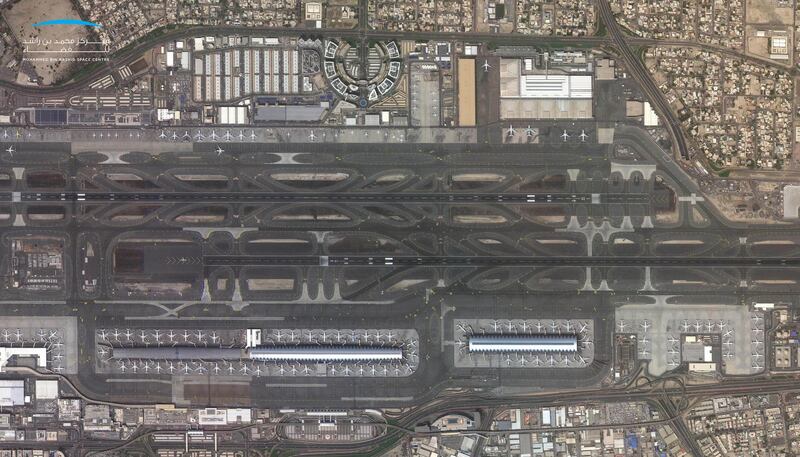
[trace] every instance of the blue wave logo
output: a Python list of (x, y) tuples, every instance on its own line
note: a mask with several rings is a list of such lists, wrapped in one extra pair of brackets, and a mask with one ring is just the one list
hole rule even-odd
[(102, 28), (102, 26), (96, 23), (91, 22), (77, 19), (56, 19), (35, 23), (31, 25), (34, 27), (39, 27), (57, 25), (80, 25), (97, 28)]

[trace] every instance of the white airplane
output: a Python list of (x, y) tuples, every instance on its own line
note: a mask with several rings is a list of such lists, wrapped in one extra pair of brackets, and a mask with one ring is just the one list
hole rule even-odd
[(168, 368), (167, 368), (170, 373), (170, 374), (174, 373), (175, 369), (174, 364), (172, 362), (168, 362)]
[(331, 367), (330, 370), (332, 374), (333, 375), (335, 376), (338, 370), (337, 369), (335, 365)]
[(681, 328), (684, 333), (687, 332), (690, 326), (688, 322), (688, 320), (684, 320), (682, 324), (681, 323)]
[(255, 141), (256, 137), (256, 133), (255, 135), (254, 131), (251, 131), (250, 137), (251, 141)]
[(277, 330), (274, 332), (275, 338), (279, 343), (282, 339), (283, 335), (281, 330)]
[(676, 355), (680, 352), (673, 348), (669, 350), (668, 353), (672, 355)]
[(286, 371), (282, 364), (278, 370), (279, 375), (283, 376)]
[(174, 141), (178, 139), (177, 133), (175, 132), (173, 132), (172, 135), (172, 140)]
[(170, 330), (167, 335), (168, 338), (170, 342), (173, 342), (176, 335), (175, 334), (173, 331), (174, 330)]
[(20, 329), (17, 329), (14, 336), (15, 336), (16, 341), (19, 342), (22, 340), (22, 335)]
[(728, 329), (730, 330), (725, 331), (723, 335), (723, 336), (728, 337), (732, 336), (734, 332), (732, 329)]
[(294, 342), (295, 340), (296, 334), (294, 330), (290, 330), (289, 333), (290, 341)]
[(8, 341), (8, 340), (10, 337), (10, 332), (6, 329), (4, 329), (2, 334), (4, 341)]
[(254, 371), (254, 374), (258, 377), (260, 377), (262, 372), (260, 365), (259, 367), (258, 365)]
[(186, 130), (183, 135), (182, 139), (186, 141), (191, 140), (191, 136), (188, 131), (189, 130)]
[(757, 323), (762, 321), (764, 319), (758, 314), (753, 314), (752, 319), (753, 321)]
[(485, 60), (482, 66), (484, 72), (488, 72), (488, 71), (491, 67), (487, 60)]
[(500, 326), (499, 321), (495, 320), (492, 324), (494, 333), (498, 333), (498, 329)]
[(228, 367), (229, 374), (233, 374), (234, 370), (234, 368), (232, 364), (229, 364)]
[(699, 332), (701, 329), (702, 325), (699, 320), (696, 320), (693, 326), (696, 332)]
[(531, 361), (531, 363), (535, 366), (539, 366), (541, 365), (541, 361), (538, 355), (535, 355)]
[(562, 134), (561, 136), (563, 140), (563, 142), (566, 142), (570, 135), (568, 134), (566, 129), (564, 129)]
[(375, 376), (376, 372), (376, 370), (375, 366), (371, 366), (371, 370), (370, 371), (372, 376)]
[(249, 370), (250, 370), (248, 366), (245, 364), (241, 367), (240, 371), (244, 374), (247, 375)]
[(707, 321), (705, 325), (707, 332), (709, 332), (713, 331), (715, 324), (710, 321)]
[(720, 320), (717, 324), (720, 329), (720, 330), (724, 330), (727, 326), (727, 321), (724, 320)]
[(153, 335), (154, 339), (157, 343), (160, 343), (161, 334), (159, 330), (155, 330)]
[(238, 135), (238, 139), (241, 141), (243, 141), (244, 137), (243, 131), (241, 129)]
[(183, 332), (182, 336), (185, 342), (187, 342), (189, 339), (191, 335), (190, 334), (188, 331), (189, 330), (184, 330), (184, 334)]
[(15, 151), (15, 147), (14, 145), (10, 145), (6, 150), (7, 154), (8, 152), (12, 157)]
[(523, 321), (520, 325), (521, 328), (523, 333), (527, 333), (528, 331), (528, 325), (526, 321)]
[(98, 350), (98, 355), (101, 357), (105, 357), (108, 353), (108, 352), (105, 348), (101, 346)]
[(226, 130), (226, 132), (223, 138), (226, 141), (230, 141), (232, 138), (232, 134), (231, 136), (230, 130)]
[(526, 136), (530, 137), (534, 136), (534, 131), (530, 125), (529, 124), (526, 128)]
[(345, 366), (344, 371), (343, 371), (345, 376), (351, 376), (349, 375), (353, 372), (352, 371), (349, 367), (350, 366)]
[(648, 349), (642, 349), (639, 353), (641, 358), (647, 358), (649, 355), (649, 351), (646, 350)]
[(314, 141), (316, 137), (312, 129), (308, 137), (311, 142), (315, 142)]
[(535, 325), (534, 325), (539, 333), (540, 333), (543, 327), (544, 327), (541, 323), (540, 321), (537, 321)]
[(99, 335), (102, 340), (105, 341), (107, 340), (107, 336), (108, 336), (107, 332), (103, 329), (104, 330), (100, 330)]
[(513, 125), (509, 125), (509, 127), (507, 131), (507, 136), (513, 137), (515, 134), (516, 133), (513, 127)]
[(554, 320), (552, 321), (551, 322), (550, 327), (552, 331), (553, 332), (557, 332), (555, 331), (559, 330), (559, 326), (557, 322)]
[(131, 341), (133, 334), (133, 333), (130, 329), (126, 329), (126, 333), (125, 331), (124, 335), (125, 336), (127, 341)]
[(200, 130), (198, 130), (194, 137), (195, 137), (196, 140), (201, 141), (205, 139), (205, 137)]
[(202, 330), (198, 330), (195, 334), (198, 340), (198, 341), (203, 342), (205, 335), (203, 331)]
[(125, 372), (127, 368), (125, 364), (125, 362), (120, 362), (118, 369), (123, 373)]
[(166, 139), (167, 137), (167, 136), (164, 130), (162, 130), (159, 136), (160, 139)]
[(588, 324), (586, 323), (579, 323), (580, 327), (578, 333), (585, 333), (588, 328)]
[(733, 345), (733, 342), (729, 340), (727, 340), (722, 343), (723, 345), (724, 346), (729, 347)]
[(512, 361), (510, 355), (506, 355), (505, 360), (507, 366), (510, 366)]
[(215, 141), (218, 137), (218, 136), (215, 131), (216, 130), (212, 130), (210, 137), (213, 140), (211, 141)]
[(212, 332), (210, 337), (212, 342), (216, 344), (219, 339), (221, 339), (217, 336), (216, 332)]
[(146, 343), (147, 339), (148, 336), (144, 330), (140, 331), (140, 340), (144, 343)]
[(676, 367), (680, 364), (678, 362), (674, 360), (670, 360), (668, 363), (668, 366), (672, 368)]
[(3, 138), (6, 139), (9, 137), (7, 130), (4, 129), (3, 132)]
[(297, 368), (293, 365), (292, 366), (290, 371), (293, 376), (297, 374), (298, 372)]
[(215, 152), (216, 152), (218, 157), (222, 155), (224, 152), (224, 150), (218, 145)]
[(307, 365), (304, 365), (303, 371), (302, 369), (303, 374), (308, 375), (310, 372), (310, 370)]
[(669, 335), (668, 340), (671, 344), (676, 344), (680, 341), (677, 338), (672, 335)]
[(189, 374), (190, 370), (189, 366), (188, 365), (184, 365), (184, 374), (187, 375)]
[(620, 320), (617, 324), (619, 331), (620, 332), (624, 332), (627, 324), (626, 323), (624, 320)]
[(143, 366), (143, 369), (145, 373), (149, 373), (150, 368), (150, 364), (149, 361), (147, 362), (145, 362)]
[(648, 320), (643, 320), (641, 324), (640, 324), (644, 331), (645, 332), (647, 332), (650, 327), (650, 324)]
[(565, 329), (568, 333), (572, 331), (572, 325), (571, 321), (567, 320), (565, 324)]
[(585, 132), (585, 130), (582, 130), (580, 135), (581, 141), (581, 142), (585, 142), (588, 136)]
[(119, 339), (120, 334), (119, 330), (115, 329), (114, 330), (111, 335), (115, 337), (113, 338), (118, 341)]

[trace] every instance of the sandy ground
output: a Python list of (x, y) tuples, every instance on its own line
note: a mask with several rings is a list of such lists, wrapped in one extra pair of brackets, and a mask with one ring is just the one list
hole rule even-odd
[[(61, 25), (36, 28), (32, 27), (32, 23), (53, 19), (67, 18), (72, 19), (80, 19), (69, 0), (51, 0), (44, 2), (37, 0), (21, 0), (3, 13), (17, 40), (24, 46), (22, 42), (31, 40), (50, 41), (69, 39), (76, 40), (89, 38), (87, 27)], [(73, 66), (72, 62), (61, 60), (64, 56), (75, 57), (77, 54), (65, 54), (59, 51), (66, 45), (54, 44), (47, 45), (34, 43), (27, 46), (30, 51), (54, 51), (45, 53), (25, 53), (23, 58), (52, 59), (54, 61), (31, 61), (37, 73), (42, 79), (42, 84), (49, 85), (68, 73)]]

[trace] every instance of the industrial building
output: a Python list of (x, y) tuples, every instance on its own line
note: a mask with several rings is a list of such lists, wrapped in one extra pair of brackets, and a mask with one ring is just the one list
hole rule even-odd
[(578, 340), (576, 334), (544, 335), (498, 335), (484, 334), (470, 336), (468, 342), (468, 349), (470, 352), (493, 353), (538, 352), (565, 352), (574, 353), (578, 351)]
[(583, 119), (592, 117), (593, 75), (587, 71), (568, 73), (559, 70), (538, 68), (528, 59), (506, 59), (500, 61), (500, 115), (502, 119)]

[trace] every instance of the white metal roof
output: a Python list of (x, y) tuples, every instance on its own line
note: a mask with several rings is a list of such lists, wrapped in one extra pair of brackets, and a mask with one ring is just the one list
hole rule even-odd
[(578, 348), (577, 339), (577, 335), (476, 335), (469, 337), (468, 348), (469, 352), (494, 352), (498, 353), (517, 352), (577, 352)]
[(547, 99), (560, 98), (592, 98), (592, 75), (533, 74), (520, 76), (520, 97), (525, 98), (543, 98)]
[(294, 346), (285, 345), (281, 346), (265, 346), (249, 349), (249, 355), (251, 359), (268, 361), (325, 362), (341, 362), (358, 361), (389, 362), (402, 360), (402, 349), (398, 347), (372, 347), (345, 345), (340, 346), (334, 345), (319, 346), (303, 345)]

